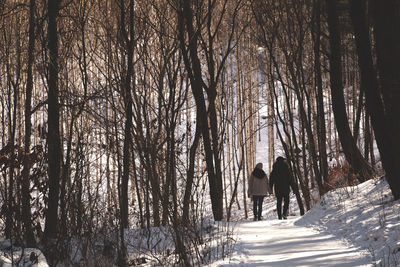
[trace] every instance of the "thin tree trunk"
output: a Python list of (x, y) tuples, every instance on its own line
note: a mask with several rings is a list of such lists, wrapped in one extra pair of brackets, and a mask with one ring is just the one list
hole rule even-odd
[(326, 146), (326, 134), (325, 115), (323, 93), (322, 78), (320, 56), (320, 38), (321, 34), (320, 15), (320, 0), (314, 0), (313, 3), (314, 26), (312, 29), (314, 45), (313, 47), (314, 51), (314, 66), (316, 85), (317, 112), (317, 120), (316, 122), (318, 135), (317, 133), (319, 155), (320, 167), (320, 172), (322, 175), (322, 180), (326, 182), (327, 181), (328, 171), (327, 155)]
[[(302, 151), (303, 156), (302, 156), (304, 175), (304, 182), (303, 179), (299, 179), (300, 185), (303, 195), (304, 201), (305, 199), (306, 211), (310, 210), (311, 206), (311, 199), (309, 185), (309, 174), (307, 161), (306, 144), (304, 121), (302, 119), (301, 121), (303, 126), (302, 127), (301, 133)], [(316, 163), (311, 160), (311, 164), (315, 164)], [(312, 156), (313, 155), (309, 156), (312, 157)]]
[[(236, 180), (238, 180), (240, 176), (241, 165), (239, 169), (237, 176), (236, 173), (236, 163), (235, 159), (237, 158), (237, 152), (236, 141), (237, 135), (236, 131), (237, 119), (238, 121), (237, 115), (232, 111), (236, 110), (235, 105), (235, 99), (234, 94), (235, 96), (234, 86), (230, 86), (230, 92), (229, 92), (231, 103), (230, 101), (231, 111), (228, 116), (230, 116), (230, 137), (231, 165), (232, 172), (230, 178), (237, 177)], [(240, 202), (238, 196), (238, 192), (232, 187), (233, 183), (231, 183), (231, 191), (239, 210), (241, 209)], [(230, 77), (233, 81), (234, 69), (234, 57), (232, 57), (230, 67)], [(247, 219), (247, 209), (246, 200), (247, 199), (243, 199), (244, 205), (245, 216)], [(244, 194), (244, 198), (247, 196)], [(237, 55), (238, 57), (238, 52)], [(238, 83), (239, 85), (239, 80)]]
[[(363, 107), (364, 90), (364, 86), (363, 83), (361, 83), (360, 90), (359, 98), (357, 108), (356, 110), (355, 121), (353, 129), (353, 135), (356, 141), (358, 141), (362, 138), (359, 138), (360, 134), (360, 126), (361, 118)], [(366, 159), (369, 157), (365, 157)]]
[(192, 144), (190, 148), (189, 157), (189, 166), (187, 172), (187, 178), (184, 196), (183, 205), (183, 214), (182, 221), (185, 222), (189, 222), (189, 206), (192, 194), (192, 190), (194, 178), (195, 166), (196, 153), (201, 135), (201, 131), (200, 126), (199, 124), (196, 124), (196, 129), (194, 139)]
[[(239, 166), (238, 172), (238, 176), (241, 169), (243, 170), (242, 181), (242, 187), (243, 203), (245, 214), (245, 218), (248, 218), (247, 197), (247, 191), (246, 187), (248, 183), (247, 179), (246, 170), (247, 170), (246, 165), (246, 159), (244, 149), (244, 130), (243, 130), (245, 126), (244, 121), (243, 108), (239, 108), (239, 112), (238, 117), (236, 121), (237, 129), (239, 130), (237, 133), (237, 143), (239, 146), (239, 154), (240, 162), (243, 166)], [(244, 50), (237, 49), (236, 58), (236, 78), (236, 103), (237, 107), (242, 107), (243, 103), (242, 94), (243, 89), (243, 85), (240, 66), (241, 64), (241, 56), (239, 52)]]
[(371, 146), (370, 138), (371, 140), (370, 127), (370, 119), (368, 113), (365, 115), (364, 122), (364, 157), (368, 159), (370, 154), (372, 152), (370, 148)]
[[(17, 188), (15, 188), (14, 172), (15, 170), (16, 152), (17, 146), (15, 143), (16, 128), (17, 120), (17, 106), (19, 106), (18, 93), (18, 85), (14, 84), (11, 80), (10, 73), (8, 73), (8, 82), (9, 114), (9, 141), (8, 145), (10, 149), (10, 156), (9, 173), (8, 198), (6, 199), (7, 205), (6, 213), (5, 232), (6, 238), (11, 239), (14, 235), (13, 231), (17, 222), (15, 219), (16, 205), (15, 201), (17, 193)], [(11, 105), (11, 96), (13, 96), (13, 102)], [(13, 93), (10, 92), (13, 90)]]
[(122, 37), (124, 40), (127, 52), (127, 71), (124, 77), (124, 85), (125, 117), (124, 141), (123, 148), (123, 172), (121, 182), (120, 202), (121, 218), (121, 228), (128, 228), (129, 224), (128, 219), (128, 186), (130, 171), (131, 155), (130, 148), (132, 141), (131, 128), (132, 130), (132, 117), (133, 113), (132, 108), (131, 83), (133, 75), (133, 63), (134, 27), (133, 23), (134, 15), (134, 1), (130, 0), (129, 5), (129, 24), (127, 25), (129, 28), (128, 33), (125, 27), (125, 20), (124, 1), (122, 0), (121, 3), (121, 21)]
[(31, 124), (31, 106), (33, 86), (33, 77), (32, 70), (34, 58), (35, 38), (35, 24), (34, 20), (35, 8), (35, 0), (30, 0), (29, 17), (29, 33), (27, 78), (26, 90), (25, 105), (25, 150), (24, 167), (22, 173), (22, 218), (24, 229), (24, 239), (28, 247), (34, 247), (36, 243), (32, 228), (32, 218), (30, 200), (30, 180), (29, 180), (31, 164), (31, 160), (28, 156), (30, 153), (32, 125)]

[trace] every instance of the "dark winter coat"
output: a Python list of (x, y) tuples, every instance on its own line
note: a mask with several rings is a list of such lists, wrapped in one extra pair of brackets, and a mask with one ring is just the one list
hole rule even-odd
[(273, 167), (272, 171), (270, 175), (269, 185), (271, 189), (274, 187), (275, 193), (277, 195), (286, 195), (290, 193), (290, 188), (293, 184), (294, 182), (293, 177), (286, 162), (285, 162), (283, 158), (281, 158), (276, 161), (273, 165)]
[(268, 193), (268, 181), (266, 173), (261, 169), (257, 168), (255, 168), (252, 173), (249, 179), (248, 191), (248, 195), (249, 197), (254, 195), (261, 196), (266, 196)]

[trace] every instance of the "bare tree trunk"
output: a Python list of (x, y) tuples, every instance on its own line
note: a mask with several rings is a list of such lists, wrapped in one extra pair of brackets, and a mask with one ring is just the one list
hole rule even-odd
[[(228, 116), (230, 116), (230, 141), (231, 158), (232, 172), (232, 178), (236, 176), (236, 179), (238, 181), (242, 165), (239, 166), (238, 174), (236, 175), (236, 163), (235, 159), (237, 158), (237, 146), (236, 148), (237, 140), (237, 133), (236, 131), (237, 127), (238, 115), (236, 111), (235, 102), (235, 97), (233, 96), (237, 93), (233, 90), (238, 88), (231, 85), (229, 93), (231, 99), (230, 100), (231, 111)], [(237, 189), (235, 190), (233, 187), (234, 183), (231, 183), (231, 191), (239, 210), (241, 209), (240, 203), (239, 201)], [(230, 77), (233, 81), (234, 73), (234, 57), (232, 57), (230, 67)], [(243, 199), (245, 216), (247, 219), (247, 213), (246, 196), (245, 194)], [(237, 49), (237, 57), (239, 55)], [(239, 84), (239, 81), (236, 82)], [(236, 63), (236, 67), (238, 66)], [(238, 163), (241, 164), (243, 163)]]
[(378, 130), (378, 126), (376, 126), (371, 113), (371, 118), (374, 129), (377, 142), (384, 139), (379, 131), (386, 130), (390, 138), (387, 145), (382, 144), (378, 145), (380, 150), (387, 179), (395, 199), (400, 199), (400, 164), (400, 140), (398, 136), (400, 132), (400, 121), (397, 116), (400, 112), (400, 52), (397, 45), (400, 43), (400, 31), (399, 27), (400, 21), (399, 15), (400, 5), (399, 1), (395, 0), (380, 1), (374, 0), (372, 9), (375, 17), (374, 34), (376, 43), (377, 59), (379, 76), (384, 103), (383, 103), (386, 116), (386, 128), (381, 128)]
[[(360, 141), (361, 138), (359, 138), (360, 134), (360, 125), (363, 108), (364, 90), (364, 86), (361, 82), (360, 91), (356, 113), (355, 121), (353, 129), (353, 135), (356, 141)], [(368, 157), (364, 157), (367, 159), (368, 159)]]
[[(81, 72), (81, 79), (83, 83), (83, 98), (81, 102), (78, 106), (78, 110), (75, 114), (75, 108), (73, 107), (71, 111), (71, 119), (68, 126), (68, 120), (66, 120), (67, 123), (66, 128), (68, 129), (67, 148), (65, 158), (65, 162), (62, 166), (61, 181), (61, 185), (60, 190), (61, 196), (65, 196), (67, 191), (67, 185), (71, 183), (70, 180), (70, 171), (71, 161), (72, 145), (75, 123), (82, 113), (84, 109), (87, 96), (88, 88), (89, 84), (88, 67), (86, 45), (86, 37), (85, 33), (86, 19), (87, 14), (83, 12), (82, 17), (78, 17), (79, 21), (78, 21), (80, 28), (81, 40), (80, 53), (82, 58), (79, 63), (79, 68)], [(64, 236), (67, 232), (66, 226), (67, 226), (67, 198), (60, 198), (60, 205), (61, 221), (60, 219), (61, 234)], [(81, 9), (86, 9), (85, 4)]]
[[(122, 83), (120, 88), (123, 96), (125, 117), (124, 139), (123, 146), (123, 167), (121, 179), (118, 182), (118, 190), (120, 213), (120, 249), (118, 255), (118, 265), (125, 265), (127, 260), (124, 230), (129, 227), (128, 190), (128, 186), (130, 174), (131, 158), (131, 153), (130, 149), (132, 142), (132, 117), (133, 113), (132, 108), (133, 102), (131, 88), (132, 79), (134, 70), (133, 71), (134, 35), (134, 1), (130, 0), (127, 8), (124, 0), (119, 0), (120, 10), (120, 20), (119, 31), (120, 39), (124, 55), (124, 60), (126, 72), (121, 74)], [(130, 14), (126, 19), (126, 8)], [(129, 22), (126, 25), (126, 20)]]
[[(247, 191), (246, 187), (248, 183), (248, 176), (246, 175), (247, 171), (246, 164), (246, 157), (244, 149), (245, 144), (244, 143), (245, 136), (244, 135), (244, 129), (245, 125), (244, 112), (243, 108), (239, 108), (237, 116), (236, 121), (236, 125), (238, 132), (236, 133), (237, 143), (239, 146), (239, 151), (240, 165), (238, 171), (238, 176), (241, 170), (243, 170), (242, 181), (242, 187), (243, 203), (245, 214), (245, 218), (248, 218), (247, 197)], [(236, 103), (237, 107), (242, 107), (243, 105), (242, 93), (243, 89), (243, 84), (241, 76), (242, 72), (240, 67), (242, 62), (241, 57), (240, 51), (244, 51), (241, 49), (237, 49), (236, 52), (236, 95)]]
[[(138, 201), (139, 215), (140, 225), (143, 230), (145, 227), (143, 211), (143, 203), (142, 196), (139, 185), (138, 173), (137, 172), (137, 167), (134, 155), (132, 155), (133, 159), (132, 161), (134, 176), (134, 182), (136, 193), (136, 194)], [(133, 152), (133, 147), (132, 150)]]
[[(16, 207), (17, 206), (15, 202), (17, 195), (17, 188), (15, 188), (15, 181), (14, 177), (16, 156), (16, 151), (18, 148), (15, 142), (17, 118), (17, 108), (19, 105), (19, 91), (19, 86), (11, 80), (11, 75), (12, 74), (8, 73), (8, 83), (9, 113), (9, 141), (8, 145), (10, 150), (10, 163), (8, 167), (9, 171), (9, 181), (8, 192), (6, 201), (7, 205), (6, 213), (5, 230), (6, 238), (11, 239), (15, 233), (12, 231), (18, 227), (14, 226), (18, 223), (15, 217)], [(11, 105), (11, 96), (13, 96), (13, 102)], [(10, 92), (13, 91), (13, 93)]]
[(49, 188), (48, 207), (46, 213), (45, 231), (44, 234), (45, 241), (50, 240), (57, 237), (58, 229), (58, 215), (59, 193), (60, 170), (61, 156), (60, 127), (59, 119), (60, 110), (58, 96), (59, 98), (58, 77), (58, 27), (57, 20), (59, 9), (59, 0), (48, 1), (48, 33), (49, 65), (48, 63), (49, 71), (48, 86), (49, 90), (48, 95), (48, 135), (47, 139), (48, 145), (49, 171)]
[[(224, 104), (227, 110), (227, 120), (231, 122), (229, 123), (228, 121), (226, 128), (226, 146), (227, 152), (226, 150), (227, 157), (226, 161), (225, 166), (227, 165), (227, 174), (229, 178), (229, 184), (228, 186), (225, 181), (224, 187), (226, 202), (228, 199), (228, 195), (227, 191), (229, 185), (229, 190), (229, 191), (232, 197), (233, 195), (233, 183), (232, 176), (233, 178), (232, 169), (232, 162), (233, 158), (231, 154), (231, 129), (230, 125), (232, 124), (232, 113), (230, 108), (234, 108), (230, 105), (228, 96), (225, 98), (225, 102)], [(227, 217), (229, 217), (229, 209), (229, 205), (227, 202), (226, 207)], [(228, 87), (228, 91), (227, 93), (230, 97), (231, 95), (230, 90), (232, 89)]]
[(131, 132), (132, 126), (132, 105), (131, 86), (133, 74), (134, 32), (134, 1), (130, 0), (129, 5), (128, 30), (126, 29), (125, 20), (125, 7), (124, 0), (121, 0), (121, 36), (123, 40), (127, 55), (126, 56), (127, 71), (124, 77), (123, 85), (125, 108), (125, 126), (124, 133), (123, 156), (123, 172), (120, 187), (120, 199), (121, 221), (121, 228), (129, 228), (128, 217), (128, 185), (130, 172), (131, 156), (130, 148), (132, 141), (132, 136)]
[(31, 162), (28, 156), (30, 152), (32, 126), (31, 123), (31, 106), (33, 86), (33, 77), (32, 70), (34, 59), (35, 37), (35, 23), (34, 16), (36, 7), (35, 6), (35, 0), (30, 0), (29, 17), (29, 33), (27, 78), (25, 105), (25, 150), (24, 167), (22, 173), (22, 217), (24, 229), (24, 239), (28, 247), (34, 247), (36, 243), (33, 233), (32, 226), (32, 218), (30, 200), (30, 182), (29, 178), (30, 174)]
[(325, 115), (323, 93), (322, 78), (320, 56), (320, 38), (321, 34), (320, 15), (320, 0), (313, 0), (313, 14), (314, 22), (312, 30), (313, 35), (314, 47), (314, 67), (316, 84), (317, 114), (317, 133), (319, 156), (320, 168), (320, 172), (322, 175), (322, 180), (326, 182), (328, 174), (328, 168), (326, 146), (326, 134)]
[[(181, 10), (178, 11), (180, 38), (182, 51), (186, 68), (189, 73), (189, 77), (191, 81), (191, 87), (198, 111), (201, 116), (197, 118), (196, 123), (200, 123), (202, 131), (204, 149), (206, 156), (206, 161), (209, 184), (210, 194), (214, 219), (218, 221), (223, 219), (223, 204), (222, 181), (219, 158), (215, 156), (219, 153), (218, 140), (213, 140), (213, 138), (218, 138), (215, 131), (217, 121), (216, 118), (215, 103), (214, 103), (216, 95), (213, 94), (209, 95), (209, 104), (210, 118), (209, 120), (203, 89), (204, 83), (202, 77), (202, 71), (199, 57), (198, 56), (198, 33), (193, 30), (193, 13), (190, 1), (181, 1)], [(188, 49), (186, 48), (185, 37), (185, 32), (187, 32), (189, 42)], [(212, 134), (210, 135), (209, 125), (212, 130)]]
[[(189, 206), (192, 193), (192, 190), (194, 178), (195, 166), (196, 152), (199, 144), (199, 140), (201, 136), (201, 132), (200, 125), (196, 123), (196, 129), (194, 139), (192, 144), (190, 148), (189, 157), (189, 166), (187, 172), (187, 178), (185, 191), (184, 195), (183, 206), (183, 212), (182, 221), (185, 222), (189, 222)], [(199, 115), (198, 113), (197, 118)]]
[(340, 142), (346, 158), (353, 169), (354, 173), (357, 174), (360, 182), (370, 179), (373, 172), (371, 168), (362, 156), (351, 133), (349, 125), (343, 91), (341, 57), (341, 39), (340, 35), (336, 1), (332, 0), (327, 0), (328, 8), (328, 21), (330, 49), (330, 71), (331, 93), (333, 111), (337, 130), (339, 135)]
[(367, 160), (369, 157), (370, 153), (374, 152), (372, 151), (371, 150), (371, 144), (370, 140), (371, 138), (370, 129), (370, 119), (368, 113), (365, 115), (364, 122), (364, 156)]
[[(300, 185), (303, 195), (304, 201), (305, 199), (306, 211), (310, 210), (311, 206), (311, 199), (309, 185), (309, 174), (307, 160), (307, 155), (306, 150), (307, 150), (306, 146), (305, 129), (303, 120), (301, 120), (302, 122), (301, 138), (302, 146), (303, 157), (302, 158), (303, 162), (304, 182), (303, 179), (299, 179)], [(312, 165), (316, 163), (311, 160), (313, 159), (310, 159)], [(309, 157), (312, 157), (312, 155), (309, 155)]]

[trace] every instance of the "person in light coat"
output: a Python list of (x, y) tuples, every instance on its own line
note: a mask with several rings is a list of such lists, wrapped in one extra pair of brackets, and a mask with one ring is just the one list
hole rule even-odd
[(268, 194), (268, 179), (266, 174), (263, 170), (263, 163), (258, 163), (252, 172), (249, 178), (248, 183), (248, 197), (253, 199), (253, 207), (254, 221), (261, 220), (262, 210), (262, 206), (264, 197)]

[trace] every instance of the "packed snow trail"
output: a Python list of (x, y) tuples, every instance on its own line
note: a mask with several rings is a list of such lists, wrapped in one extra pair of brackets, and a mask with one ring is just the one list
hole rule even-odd
[(362, 266), (372, 266), (371, 262), (368, 256), (362, 254), (359, 249), (349, 247), (333, 236), (325, 233), (318, 232), (312, 229), (300, 226), (296, 226), (294, 223), (297, 219), (281, 220), (257, 221), (258, 222), (249, 221), (241, 222), (236, 225), (238, 232), (238, 242), (237, 244), (239, 253), (234, 255), (229, 262), (217, 263), (213, 266), (270, 266), (277, 266), (281, 267), (290, 266)]

